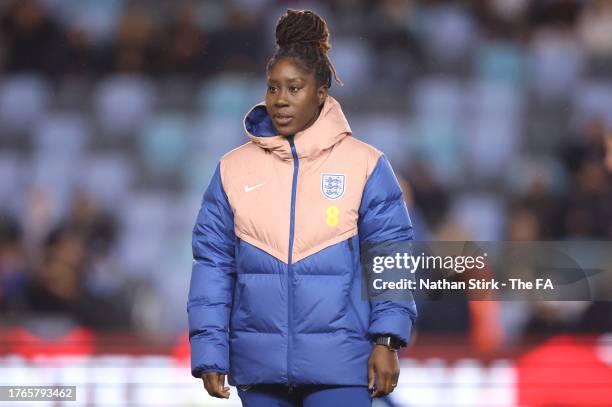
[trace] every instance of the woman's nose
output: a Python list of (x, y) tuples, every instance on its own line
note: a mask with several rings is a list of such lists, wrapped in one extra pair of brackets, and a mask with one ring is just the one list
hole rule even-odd
[(275, 106), (280, 107), (288, 105), (286, 90), (279, 90), (276, 96), (274, 103)]

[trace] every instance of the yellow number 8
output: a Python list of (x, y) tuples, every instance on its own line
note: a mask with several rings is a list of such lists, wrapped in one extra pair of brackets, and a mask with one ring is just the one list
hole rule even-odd
[(339, 217), (339, 209), (335, 206), (329, 206), (326, 210), (326, 222), (329, 227), (334, 227), (338, 225), (339, 220), (338, 215)]

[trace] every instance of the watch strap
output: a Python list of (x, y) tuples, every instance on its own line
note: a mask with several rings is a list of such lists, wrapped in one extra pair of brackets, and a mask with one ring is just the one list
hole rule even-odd
[(401, 348), (401, 343), (398, 339), (393, 336), (389, 335), (384, 335), (386, 336), (379, 336), (375, 338), (375, 342), (377, 345), (381, 345), (385, 346), (391, 350), (393, 351), (397, 351)]

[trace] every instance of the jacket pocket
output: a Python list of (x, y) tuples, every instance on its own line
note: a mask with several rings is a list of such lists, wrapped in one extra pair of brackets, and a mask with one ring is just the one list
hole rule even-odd
[[(236, 270), (233, 292), (232, 301), (232, 305), (230, 315), (230, 328), (236, 328), (236, 320), (239, 310), (242, 291), (242, 285), (240, 282), (240, 276), (238, 270)], [(236, 264), (240, 251), (241, 239), (236, 236), (235, 245), (235, 252), (234, 257)]]
[(346, 240), (347, 244), (351, 267), (352, 273), (348, 293), (348, 304), (349, 308), (348, 313), (351, 318), (356, 321), (356, 325), (360, 329), (360, 333), (365, 333), (367, 330), (360, 317), (357, 308), (354, 303), (352, 296), (353, 286), (356, 278), (360, 278), (359, 273), (359, 262), (355, 262), (355, 253), (353, 243), (354, 236)]
[(235, 242), (234, 253), (234, 260), (237, 264), (237, 260), (240, 254), (241, 239), (240, 238), (236, 236)]

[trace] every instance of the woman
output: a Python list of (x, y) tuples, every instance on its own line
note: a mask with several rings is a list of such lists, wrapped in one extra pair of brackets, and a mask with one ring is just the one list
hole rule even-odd
[(338, 102), (328, 95), (332, 75), (340, 83), (327, 55), (329, 34), (325, 21), (314, 12), (289, 10), (279, 19), (276, 29), (277, 51), (267, 65), (268, 86), (264, 104), (255, 105), (245, 116), (244, 125), (249, 142), (223, 156), (205, 193), (193, 234), (194, 261), (188, 305), (193, 376), (204, 380), (205, 388), (211, 396), (229, 398), (229, 387), (224, 387), (226, 373), (229, 385), (236, 385), (244, 406), (284, 406), (371, 405), (371, 398), (391, 393), (400, 374), (396, 349), (407, 344), (416, 310), (413, 302), (369, 301), (361, 300), (360, 245), (367, 241), (406, 241), (413, 238), (411, 225), (398, 183), (386, 158), (378, 150), (352, 137), (350, 128)]

